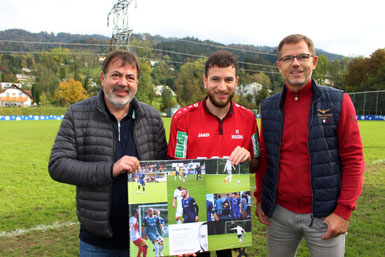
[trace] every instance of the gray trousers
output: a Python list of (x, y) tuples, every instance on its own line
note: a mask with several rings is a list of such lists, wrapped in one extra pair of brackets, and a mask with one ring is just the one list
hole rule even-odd
[(327, 225), (321, 218), (314, 218), (312, 226), (308, 226), (311, 224), (311, 214), (296, 214), (286, 209), (281, 206), (277, 205), (272, 218), (269, 220), (270, 224), (267, 228), (267, 235), (268, 257), (292, 257), (296, 256), (297, 250), (301, 242), (304, 237), (308, 246), (312, 257), (343, 257), (345, 250), (345, 235), (341, 235), (337, 237), (331, 238), (326, 240), (321, 238), (327, 231)]

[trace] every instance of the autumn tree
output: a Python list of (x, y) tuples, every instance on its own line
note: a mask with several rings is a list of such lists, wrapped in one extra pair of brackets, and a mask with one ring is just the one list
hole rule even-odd
[(385, 88), (385, 48), (383, 49), (379, 49), (372, 53), (369, 59), (368, 60), (369, 71), (368, 72), (368, 86), (369, 84), (371, 90), (384, 90)]
[(358, 57), (354, 58), (348, 63), (346, 76), (347, 90), (351, 92), (367, 91), (380, 90), (385, 88), (384, 84), (385, 82), (385, 49), (379, 49), (373, 52), (369, 58), (363, 57)]
[(349, 92), (367, 91), (369, 89), (367, 84), (368, 66), (367, 58), (363, 57), (356, 57), (351, 60), (347, 65), (347, 67), (348, 71), (345, 78), (347, 83), (346, 90)]
[(87, 92), (83, 87), (81, 83), (82, 82), (77, 81), (72, 78), (67, 81), (65, 80), (61, 82), (57, 91), (55, 95), (55, 99), (56, 99), (63, 104), (67, 103), (72, 104), (85, 99), (89, 97), (88, 96)]

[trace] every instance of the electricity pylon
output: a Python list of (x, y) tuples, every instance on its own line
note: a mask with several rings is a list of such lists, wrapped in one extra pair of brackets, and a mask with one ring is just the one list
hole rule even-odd
[[(129, 6), (134, 0), (115, 0), (112, 8), (108, 15), (107, 20), (107, 26), (109, 26), (109, 21), (110, 15), (113, 15), (113, 25), (112, 36), (110, 42), (110, 50), (117, 49), (125, 49), (130, 51), (130, 43), (133, 30), (129, 28), (129, 16), (128, 14)], [(135, 8), (136, 6), (136, 0), (135, 1)]]

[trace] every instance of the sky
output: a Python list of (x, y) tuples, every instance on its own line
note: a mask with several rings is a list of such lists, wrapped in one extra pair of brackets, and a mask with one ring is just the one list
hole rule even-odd
[[(193, 37), (202, 40), (209, 40), (225, 44), (243, 44), (276, 47), (281, 39), (288, 35), (300, 33), (309, 37), (314, 41), (315, 47), (333, 53), (353, 57), (362, 56), (369, 57), (376, 49), (385, 48), (385, 21), (381, 1), (375, 0), (325, 0), (321, 1), (303, 0), (290, 1), (286, 0), (265, 1), (255, 0), (196, 0), (192, 1), (182, 0), (132, 0), (129, 6), (129, 21), (128, 26), (136, 33), (146, 33), (174, 38)], [(117, 0), (36, 0), (32, 1), (24, 0), (1, 0), (0, 7), (0, 31), (8, 29), (23, 29), (34, 33), (43, 31), (56, 33), (63, 32), (74, 34), (100, 34), (108, 37), (112, 36), (114, 15), (110, 15), (110, 23), (107, 27), (107, 17)]]

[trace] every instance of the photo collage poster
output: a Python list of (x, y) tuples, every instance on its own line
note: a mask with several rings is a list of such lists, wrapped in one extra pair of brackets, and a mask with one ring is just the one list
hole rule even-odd
[(168, 256), (189, 253), (195, 253), (252, 246), (251, 227), (251, 200), (249, 166), (248, 161), (234, 167), (226, 158), (218, 159), (171, 160), (159, 161), (140, 161), (141, 168), (137, 173), (128, 175), (130, 235), (130, 256), (138, 256), (138, 252), (147, 251), (147, 256)]

